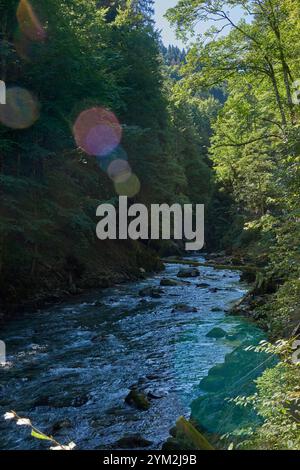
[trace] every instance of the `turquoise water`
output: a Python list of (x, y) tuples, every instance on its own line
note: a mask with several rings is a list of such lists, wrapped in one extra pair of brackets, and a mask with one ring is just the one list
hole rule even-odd
[[(190, 284), (173, 287), (164, 287), (164, 294), (157, 299), (139, 297), (139, 291), (146, 286), (159, 286), (162, 277), (176, 278), (180, 265), (167, 265), (166, 271), (140, 282), (120, 285), (110, 289), (91, 292), (68, 303), (56, 305), (39, 312), (23, 314), (9, 322), (1, 332), (1, 339), (7, 343), (8, 364), (0, 370), (1, 386), (0, 409), (1, 415), (13, 408), (19, 415), (29, 417), (44, 432), (53, 433), (60, 442), (75, 441), (79, 449), (116, 448), (118, 439), (128, 435), (137, 434), (152, 442), (149, 448), (159, 449), (168, 436), (169, 430), (181, 414), (189, 418), (192, 405), (194, 411), (202, 422), (203, 406), (196, 401), (213, 391), (199, 383), (216, 364), (222, 364), (227, 356), (246, 340), (251, 343), (262, 339), (262, 334), (258, 329), (239, 318), (225, 316), (225, 310), (246, 293), (248, 287), (241, 284), (239, 272), (200, 267), (201, 277), (189, 280)], [(47, 448), (47, 444), (31, 438), (26, 428), (0, 420), (0, 449), (34, 449)], [(127, 405), (124, 401), (132, 386), (137, 386), (145, 395), (155, 396), (148, 411), (139, 411)], [(222, 327), (231, 337), (216, 340), (205, 335), (214, 327)], [(173, 312), (173, 306), (180, 302), (196, 307), (197, 313)], [(207, 287), (197, 288), (198, 283), (206, 283)], [(208, 428), (216, 425), (207, 422)], [(217, 386), (223, 388), (222, 381)], [(234, 336), (239, 330), (241, 335)]]

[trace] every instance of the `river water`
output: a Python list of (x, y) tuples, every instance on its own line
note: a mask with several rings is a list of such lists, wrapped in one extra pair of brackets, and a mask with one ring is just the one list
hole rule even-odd
[[(139, 297), (139, 291), (148, 286), (159, 286), (162, 278), (175, 278), (181, 265), (169, 264), (164, 272), (142, 281), (117, 286), (110, 289), (91, 292), (66, 303), (57, 305), (39, 312), (24, 314), (10, 321), (0, 333), (1, 339), (6, 342), (8, 364), (0, 369), (1, 386), (0, 409), (1, 415), (12, 409), (22, 416), (28, 417), (44, 432), (53, 432), (61, 443), (75, 441), (79, 449), (114, 449), (118, 447), (117, 441), (125, 436), (137, 434), (152, 442), (148, 449), (159, 449), (168, 436), (169, 430), (180, 415), (189, 416), (191, 402), (203, 394), (199, 382), (213, 366), (224, 361), (225, 356), (237, 346), (233, 340), (207, 338), (207, 334), (213, 327), (220, 327), (230, 334), (241, 326), (245, 327), (245, 320), (225, 315), (225, 310), (245, 294), (248, 288), (240, 283), (240, 273), (228, 270), (216, 270), (210, 267), (200, 267), (201, 277), (189, 280), (190, 284), (176, 287), (164, 287), (164, 294), (157, 299)], [(47, 443), (31, 438), (28, 429), (5, 421), (0, 417), (0, 449), (47, 449)], [(151, 393), (151, 408), (147, 411), (140, 411), (127, 405), (124, 400), (131, 388), (135, 385), (146, 394)], [(199, 310), (193, 313), (173, 312), (173, 305), (181, 302), (195, 307)], [(206, 283), (207, 287), (196, 287), (200, 283)], [(193, 258), (203, 262), (203, 258)]]

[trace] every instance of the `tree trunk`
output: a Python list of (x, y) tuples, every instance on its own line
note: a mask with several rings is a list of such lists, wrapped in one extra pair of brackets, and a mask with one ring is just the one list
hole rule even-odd
[(282, 101), (280, 95), (278, 86), (275, 73), (274, 68), (272, 64), (267, 57), (266, 59), (268, 66), (268, 74), (272, 82), (273, 88), (275, 93), (276, 101), (280, 112), (281, 118), (282, 126), (284, 129), (287, 125), (287, 121)]

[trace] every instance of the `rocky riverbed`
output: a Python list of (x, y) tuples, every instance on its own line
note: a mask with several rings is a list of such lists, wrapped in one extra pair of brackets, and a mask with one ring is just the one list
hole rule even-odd
[[(224, 404), (214, 393), (226, 391), (226, 385), (236, 381), (237, 361), (227, 369), (226, 376), (220, 377), (219, 365), (225, 362), (227, 356), (245, 343), (254, 343), (262, 338), (262, 332), (242, 318), (226, 316), (226, 311), (247, 292), (247, 286), (240, 283), (240, 272), (227, 269), (215, 269), (210, 266), (195, 267), (177, 263), (167, 265), (164, 272), (142, 281), (88, 293), (63, 304), (54, 305), (47, 309), (18, 316), (6, 324), (0, 335), (7, 345), (7, 364), (0, 369), (1, 387), (0, 410), (2, 414), (11, 409), (16, 410), (19, 415), (29, 417), (43, 431), (54, 435), (61, 441), (75, 441), (79, 449), (161, 448), (178, 417), (182, 415), (189, 419), (191, 410), (200, 423), (205, 414), (207, 430), (216, 433), (220, 426), (216, 424)], [(45, 443), (31, 438), (26, 428), (20, 428), (1, 420), (0, 425), (0, 449), (33, 449), (46, 448)], [(205, 262), (204, 258), (196, 257), (187, 261)]]

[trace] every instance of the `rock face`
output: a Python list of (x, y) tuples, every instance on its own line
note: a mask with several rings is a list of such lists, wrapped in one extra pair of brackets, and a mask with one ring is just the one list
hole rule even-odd
[(129, 405), (134, 407), (140, 410), (145, 411), (149, 409), (150, 407), (150, 403), (148, 399), (145, 394), (135, 389), (134, 389), (129, 392), (129, 393), (125, 399), (125, 402)]
[(123, 449), (131, 449), (144, 448), (148, 447), (153, 444), (152, 443), (152, 442), (144, 438), (138, 434), (134, 434), (134, 435), (125, 436), (123, 437), (115, 443), (115, 447)]
[(213, 328), (210, 332), (207, 333), (206, 337), (210, 338), (214, 338), (217, 339), (226, 337), (227, 333), (221, 328), (215, 327), (217, 328)]
[(185, 313), (194, 313), (198, 311), (196, 307), (193, 307), (186, 304), (175, 304), (173, 308), (172, 313), (180, 312)]
[(160, 298), (161, 296), (164, 292), (161, 288), (149, 287), (143, 289), (139, 292), (139, 296), (142, 297)]
[(184, 268), (180, 269), (177, 275), (177, 277), (182, 278), (194, 278), (200, 276), (200, 272), (197, 268), (193, 267), (189, 268)]

